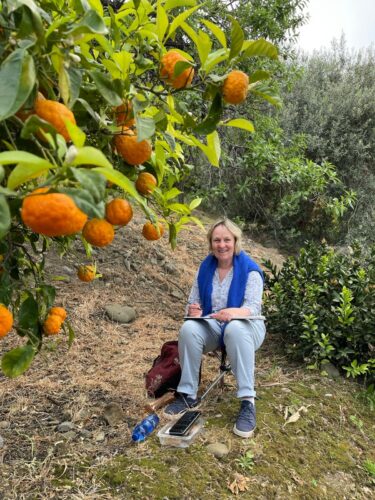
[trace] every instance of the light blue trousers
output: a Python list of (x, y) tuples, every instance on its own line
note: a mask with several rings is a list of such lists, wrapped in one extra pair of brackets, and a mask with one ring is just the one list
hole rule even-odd
[[(255, 351), (262, 345), (266, 331), (263, 320), (233, 320), (225, 327), (224, 342), (228, 359), (237, 382), (237, 394), (238, 398), (249, 397), (255, 397), (256, 393), (254, 389)], [(215, 350), (220, 347), (221, 330), (219, 321), (213, 319), (208, 320), (186, 320), (180, 329), (178, 341), (180, 362), (182, 371), (180, 382), (177, 388), (178, 392), (190, 395), (194, 395), (198, 392), (199, 372), (202, 358), (202, 354)]]

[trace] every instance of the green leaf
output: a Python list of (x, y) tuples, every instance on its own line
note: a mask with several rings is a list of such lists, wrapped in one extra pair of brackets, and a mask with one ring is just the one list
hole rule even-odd
[(105, 100), (112, 106), (117, 106), (121, 105), (122, 101), (121, 97), (118, 93), (112, 81), (103, 73), (98, 70), (90, 72), (90, 74), (94, 82), (97, 87), (97, 89)]
[(195, 6), (197, 4), (196, 0), (167, 0), (164, 7), (166, 11), (171, 10), (177, 7)]
[(244, 34), (242, 29), (238, 21), (230, 15), (232, 25), (231, 32), (231, 44), (230, 49), (229, 60), (230, 60), (237, 56), (240, 52), (242, 48), (244, 40)]
[(246, 130), (250, 132), (254, 132), (255, 130), (253, 123), (251, 121), (244, 119), (240, 118), (238, 119), (234, 119), (224, 123), (222, 124), (225, 126), (235, 127), (240, 128)]
[[(229, 50), (223, 48), (209, 54), (202, 68), (206, 73), (209, 73), (216, 65), (225, 60), (228, 58)], [(219, 81), (225, 78), (225, 75), (219, 77)], [(217, 75), (216, 76), (212, 75), (209, 76), (214, 80)]]
[(34, 295), (29, 294), (28, 296), (22, 303), (19, 310), (19, 314), (18, 323), (20, 328), (25, 330), (32, 329), (38, 324), (39, 315), (38, 304), (33, 296)]
[(166, 200), (170, 200), (174, 198), (180, 194), (181, 194), (181, 191), (178, 189), (174, 187), (165, 193), (164, 194), (164, 199)]
[(172, 203), (167, 205), (167, 208), (175, 212), (185, 214), (190, 214), (190, 209), (187, 205), (179, 203)]
[(279, 95), (273, 93), (268, 84), (268, 82), (256, 82), (249, 85), (249, 91), (254, 94), (266, 100), (276, 107), (280, 107), (282, 104), (282, 102)]
[(11, 13), (23, 6), (27, 8), (30, 15), (31, 24), (39, 42), (43, 42), (45, 34), (41, 15), (42, 13), (45, 18), (48, 17), (47, 13), (38, 6), (37, 6), (35, 2), (31, 0), (17, 0), (8, 2), (9, 6), (9, 13)]
[(190, 135), (188, 137), (180, 135), (175, 135), (182, 141), (187, 143), (186, 139), (187, 139), (201, 150), (206, 156), (210, 162), (214, 166), (219, 166), (219, 161), (221, 153), (220, 140), (216, 130), (207, 136), (207, 145), (201, 142), (196, 138)]
[(154, 135), (155, 131), (155, 123), (153, 119), (148, 117), (136, 117), (136, 121), (137, 137), (138, 142), (142, 141), (142, 140), (151, 138)]
[(14, 189), (19, 186), (32, 179), (37, 178), (44, 173), (51, 167), (46, 167), (42, 162), (38, 165), (27, 163), (20, 163), (14, 168), (10, 174), (8, 179), (7, 186), (10, 189)]
[(86, 11), (84, 15), (78, 23), (76, 23), (70, 31), (68, 31), (69, 34), (76, 35), (87, 33), (91, 33), (105, 35), (109, 32), (104, 22), (104, 20), (95, 10), (91, 9)]
[(223, 48), (227, 48), (227, 42), (225, 34), (218, 26), (210, 21), (203, 19), (201, 19), (201, 21), (212, 33), (217, 39), (219, 41)]
[(194, 7), (183, 12), (174, 18), (173, 22), (170, 25), (168, 33), (166, 37), (166, 39), (171, 38), (171, 37), (175, 31), (179, 28), (184, 21), (194, 13), (197, 9), (201, 7), (200, 5)]
[(0, 167), (0, 185), (3, 180), (5, 175), (5, 170), (3, 166), (1, 164)]
[(69, 321), (67, 320), (65, 320), (63, 326), (64, 329), (66, 327), (68, 330), (68, 345), (70, 348), (75, 338), (75, 333)]
[(244, 42), (242, 47), (243, 55), (249, 57), (253, 57), (257, 56), (262, 57), (267, 57), (275, 60), (278, 56), (278, 50), (276, 46), (266, 40), (262, 38), (258, 40), (249, 40)]
[(169, 25), (168, 16), (166, 12), (161, 4), (161, 0), (158, 0), (157, 11), (156, 28), (159, 42), (160, 41), (162, 41), (167, 30)]
[(249, 83), (253, 83), (257, 81), (266, 80), (270, 78), (271, 76), (269, 72), (264, 70), (257, 70), (255, 71), (249, 75)]
[(6, 199), (4, 195), (0, 194), (0, 239), (4, 237), (8, 232), (11, 224), (11, 215), (9, 207)]
[(195, 198), (190, 202), (189, 207), (191, 211), (198, 207), (201, 203), (202, 202), (202, 198)]
[(100, 0), (88, 0), (89, 3), (92, 8), (98, 12), (99, 16), (103, 17), (104, 13), (102, 3)]
[(0, 86), (1, 90), (0, 97), (0, 122), (16, 113), (25, 102), (33, 89), (36, 79), (34, 61), (25, 49), (17, 49), (12, 52), (2, 64), (0, 70)]
[(26, 371), (29, 367), (35, 355), (35, 350), (29, 343), (24, 346), (15, 348), (8, 352), (3, 355), (2, 360), (2, 370), (5, 375), (10, 378), (14, 378), (20, 375)]
[(220, 93), (218, 92), (215, 96), (212, 103), (208, 114), (206, 118), (199, 124), (193, 129), (195, 133), (199, 134), (203, 134), (207, 135), (216, 130), (217, 125), (221, 118), (223, 109), (222, 104), (222, 98)]
[(44, 284), (43, 284), (41, 285), (40, 286), (40, 290), (43, 296), (45, 301), (46, 307), (48, 309), (52, 307), (54, 303), (56, 294), (56, 290), (53, 286)]
[(66, 121), (65, 124), (69, 133), (69, 135), (75, 147), (78, 149), (83, 147), (86, 140), (86, 134), (76, 125), (69, 121)]
[(71, 164), (75, 166), (84, 164), (87, 165), (93, 165), (110, 169), (113, 169), (113, 167), (103, 153), (99, 149), (89, 146), (85, 146), (87, 147), (77, 148), (76, 155), (72, 161)]
[(109, 170), (102, 167), (98, 167), (93, 169), (93, 170), (102, 174), (108, 180), (121, 187), (124, 191), (128, 193), (142, 205), (145, 205), (145, 201), (139, 194), (135, 187), (133, 182), (130, 181), (125, 175), (118, 171), (113, 169)]
[(196, 43), (197, 48), (200, 60), (202, 65), (205, 63), (210, 52), (212, 47), (212, 43), (210, 38), (208, 34), (201, 30), (200, 30), (195, 43)]
[(105, 205), (103, 201), (97, 202), (94, 198), (91, 192), (85, 189), (79, 188), (65, 188), (63, 189), (59, 189), (59, 191), (68, 195), (72, 198), (77, 206), (90, 217), (99, 218), (104, 218), (105, 209)]
[(100, 173), (90, 170), (83, 169), (71, 168), (72, 173), (76, 180), (80, 182), (81, 186), (91, 194), (95, 202), (99, 202), (103, 200), (105, 194), (106, 184), (106, 179)]

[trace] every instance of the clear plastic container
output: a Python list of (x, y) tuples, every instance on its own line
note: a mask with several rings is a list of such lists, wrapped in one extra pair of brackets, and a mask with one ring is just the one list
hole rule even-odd
[(186, 448), (194, 441), (201, 431), (203, 429), (204, 421), (203, 417), (200, 417), (191, 428), (187, 434), (183, 436), (177, 436), (169, 434), (169, 430), (175, 422), (173, 421), (169, 422), (164, 426), (160, 429), (157, 435), (161, 444), (161, 445), (175, 447)]

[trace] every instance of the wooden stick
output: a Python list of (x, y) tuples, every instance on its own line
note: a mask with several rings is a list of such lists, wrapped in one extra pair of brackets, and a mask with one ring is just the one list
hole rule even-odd
[(145, 405), (145, 410), (149, 412), (156, 412), (157, 410), (173, 401), (175, 399), (175, 395), (174, 392), (168, 392), (159, 398), (149, 402)]

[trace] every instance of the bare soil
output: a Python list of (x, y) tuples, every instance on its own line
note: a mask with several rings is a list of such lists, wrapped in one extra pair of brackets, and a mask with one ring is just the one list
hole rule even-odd
[[(215, 390), (205, 405), (206, 426), (198, 441), (185, 450), (162, 447), (155, 433), (142, 444), (137, 445), (131, 442), (131, 430), (145, 415), (144, 406), (147, 400), (143, 377), (165, 341), (176, 339), (188, 295), (198, 263), (207, 253), (205, 233), (196, 226), (182, 232), (177, 250), (172, 251), (166, 238), (152, 243), (145, 241), (140, 233), (144, 217), (138, 213), (127, 227), (118, 230), (113, 245), (93, 252), (102, 277), (88, 284), (79, 281), (75, 273), (77, 264), (89, 262), (78, 242), (72, 255), (61, 258), (51, 250), (46, 270), (57, 289), (57, 304), (66, 308), (77, 337), (69, 350), (65, 336), (46, 341), (43, 350), (23, 376), (10, 380), (0, 374), (0, 480), (0, 499), (213, 498), (231, 498), (238, 494), (249, 498), (370, 498), (374, 482), (362, 467), (365, 460), (375, 460), (373, 449), (374, 427), (370, 410), (355, 399), (361, 388), (344, 380), (334, 381), (290, 363), (279, 349), (280, 339), (269, 337), (260, 351), (257, 366), (258, 388), (258, 430), (254, 440), (242, 440), (233, 436), (231, 430), (237, 409), (234, 381), (229, 374), (223, 391)], [(258, 263), (267, 258), (280, 267), (284, 258), (277, 249), (265, 247), (246, 236), (243, 246)], [(137, 316), (131, 324), (115, 324), (105, 313), (104, 306), (114, 303), (135, 307)], [(217, 374), (218, 360), (207, 355), (203, 365), (202, 388), (206, 387)], [(219, 460), (207, 452), (207, 445), (214, 442), (226, 443), (229, 453)], [(23, 341), (11, 333), (0, 345), (0, 354)], [(108, 411), (112, 406), (120, 410), (120, 419), (108, 424)], [(287, 419), (299, 409), (300, 421), (286, 425)], [(61, 422), (73, 424), (70, 432), (59, 432)], [(202, 216), (205, 225), (210, 223), (209, 217)], [(249, 451), (253, 458), (245, 460)]]

